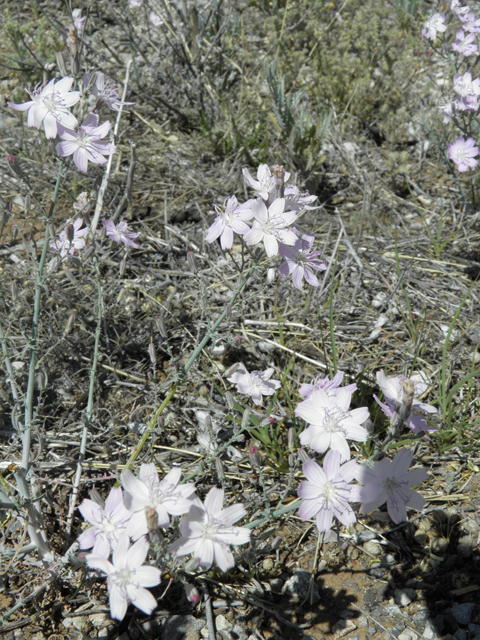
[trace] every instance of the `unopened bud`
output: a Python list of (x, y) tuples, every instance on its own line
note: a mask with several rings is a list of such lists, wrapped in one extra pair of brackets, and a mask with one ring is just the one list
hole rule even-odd
[(76, 314), (74, 313), (72, 313), (68, 318), (65, 328), (64, 334), (65, 332), (65, 334), (69, 332), (74, 324), (75, 318), (76, 318)]
[(242, 428), (245, 428), (247, 425), (249, 423), (252, 411), (250, 408), (246, 408), (243, 414), (241, 424)]
[(206, 311), (207, 307), (207, 290), (204, 284), (203, 283), (200, 287), (201, 300), (204, 311)]
[(76, 57), (78, 52), (78, 42), (76, 32), (74, 27), (73, 26), (69, 28), (68, 39), (72, 56), (72, 57)]
[(274, 418), (270, 416), (268, 417), (263, 419), (260, 425), (262, 427), (268, 426), (272, 424), (274, 422)]
[(187, 261), (191, 271), (195, 273), (197, 269), (197, 267), (195, 257), (192, 251), (188, 251), (187, 254)]
[(127, 258), (126, 254), (122, 260), (121, 260), (119, 269), (119, 273), (120, 277), (123, 277), (125, 273), (126, 269)]
[(32, 195), (28, 194), (25, 196), (24, 207), (24, 211), (27, 216), (29, 212), (31, 207), (31, 196)]
[(162, 338), (166, 339), (168, 336), (167, 330), (165, 324), (163, 320), (164, 319), (160, 317), (156, 319), (156, 327)]
[(296, 454), (294, 453), (290, 453), (288, 457), (288, 463), (291, 468), (295, 466), (296, 460)]
[(203, 426), (205, 430), (211, 431), (212, 427), (212, 420), (210, 415), (208, 414), (207, 413), (204, 417), (203, 422)]
[(226, 319), (227, 321), (231, 321), (232, 317), (232, 311), (230, 303), (229, 302), (226, 306)]
[(228, 390), (225, 394), (226, 401), (230, 411), (233, 411), (235, 408), (235, 402), (233, 394), (229, 391)]
[(91, 243), (83, 253), (83, 260), (85, 261), (89, 259), (93, 254), (95, 251), (95, 246), (92, 244)]
[(12, 201), (8, 201), (5, 206), (5, 211), (7, 215), (10, 215), (12, 211), (13, 207), (13, 203)]
[(22, 178), (23, 176), (23, 172), (20, 166), (20, 165), (15, 157), (11, 155), (7, 155), (7, 160), (11, 169), (18, 177)]
[(157, 531), (158, 527), (158, 516), (157, 511), (153, 507), (147, 506), (145, 509), (145, 514), (148, 530), (151, 532)]
[(237, 362), (226, 370), (223, 375), (224, 378), (227, 378), (232, 375), (238, 370), (241, 365), (241, 363), (239, 362)]
[(185, 564), (185, 571), (189, 573), (192, 573), (196, 571), (200, 565), (200, 558), (195, 557), (191, 559)]
[(75, 229), (73, 225), (72, 224), (68, 224), (70, 225), (67, 225), (66, 230), (67, 239), (68, 239), (70, 243), (74, 240), (75, 234)]
[(38, 371), (36, 375), (36, 379), (38, 388), (41, 392), (45, 389), (46, 379), (45, 373), (42, 371)]
[(89, 492), (90, 499), (97, 504), (102, 507), (104, 506), (104, 501), (101, 495), (97, 489), (96, 488), (92, 488)]
[(300, 448), (299, 448), (297, 452), (303, 464), (309, 460), (309, 458), (307, 454), (304, 449)]
[(222, 481), (225, 479), (224, 466), (222, 461), (219, 457), (215, 457), (215, 465), (217, 476), (220, 481)]
[(18, 291), (17, 280), (13, 280), (11, 284), (11, 290), (12, 300), (14, 301), (16, 300), (18, 295)]
[(262, 459), (256, 447), (251, 447), (250, 451), (249, 452), (249, 457), (250, 463), (253, 468), (260, 468), (262, 464)]
[(155, 346), (152, 340), (151, 340), (149, 344), (148, 351), (152, 364), (155, 364), (156, 360), (156, 355)]
[(294, 448), (295, 438), (295, 431), (293, 427), (290, 427), (288, 431), (288, 447), (291, 452), (293, 452)]
[(48, 229), (50, 237), (54, 238), (56, 234), (54, 224), (50, 222), (48, 226)]
[(275, 280), (276, 271), (275, 268), (269, 268), (267, 271), (267, 282), (270, 284), (272, 284)]
[(68, 73), (65, 60), (63, 53), (59, 51), (59, 52), (56, 53), (56, 61), (57, 67), (61, 76), (63, 77), (68, 76)]
[(285, 170), (283, 166), (279, 165), (273, 165), (272, 169), (275, 179), (275, 191), (276, 189), (275, 198), (283, 198), (284, 196)]
[(193, 586), (187, 583), (185, 583), (185, 590), (186, 596), (189, 602), (196, 604), (199, 600), (199, 594), (196, 588)]
[(157, 428), (156, 426), (157, 431), (162, 431), (165, 423), (165, 420), (163, 415), (160, 415), (157, 419)]

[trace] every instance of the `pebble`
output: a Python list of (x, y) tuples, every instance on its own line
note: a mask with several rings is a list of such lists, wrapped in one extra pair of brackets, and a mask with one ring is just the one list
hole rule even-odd
[[(303, 570), (299, 570), (287, 580), (282, 590), (282, 594), (290, 596), (293, 602), (302, 602), (308, 598), (310, 598), (310, 589), (311, 575), (309, 571)], [(318, 587), (314, 581), (313, 586), (313, 603), (317, 603), (320, 599)]]
[(454, 603), (451, 609), (453, 615), (455, 619), (458, 624), (467, 625), (471, 622), (472, 614), (476, 604), (469, 602), (460, 604)]
[(468, 558), (472, 556), (474, 543), (471, 533), (470, 535), (463, 536), (459, 538), (457, 546), (457, 552), (460, 557), (464, 558)]
[(415, 591), (410, 588), (406, 588), (402, 589), (395, 589), (394, 595), (395, 603), (401, 607), (407, 606), (415, 599), (416, 595)]
[(442, 537), (437, 537), (432, 540), (431, 547), (432, 551), (435, 555), (442, 556), (446, 553), (449, 545), (448, 541)]
[(434, 640), (436, 636), (436, 633), (430, 621), (427, 621), (427, 622), (423, 631), (423, 638), (426, 640)]
[(356, 626), (352, 620), (340, 620), (333, 625), (331, 631), (335, 634), (335, 638), (342, 638), (346, 636), (351, 632), (358, 628)]
[(377, 543), (372, 540), (371, 541), (367, 541), (363, 546), (363, 548), (366, 552), (367, 553), (374, 556), (378, 556), (382, 554), (382, 547)]
[(418, 640), (419, 636), (416, 633), (409, 629), (405, 629), (399, 636), (398, 634), (398, 640)]

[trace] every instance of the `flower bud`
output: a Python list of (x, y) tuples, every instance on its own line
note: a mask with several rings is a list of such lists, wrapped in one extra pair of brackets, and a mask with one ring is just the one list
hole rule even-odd
[(288, 457), (288, 463), (290, 468), (292, 468), (295, 466), (296, 460), (296, 454), (294, 453), (290, 453)]
[(235, 402), (233, 394), (229, 391), (226, 391), (225, 396), (227, 404), (231, 412), (232, 411), (235, 409)]
[(11, 292), (12, 300), (14, 301), (16, 300), (18, 295), (18, 291), (17, 280), (13, 280), (11, 284)]
[(252, 411), (251, 409), (247, 407), (244, 412), (242, 417), (242, 421), (241, 424), (242, 428), (245, 428), (247, 425), (249, 423)]
[(249, 452), (249, 457), (250, 463), (253, 468), (260, 468), (262, 465), (262, 459), (256, 447), (251, 447), (250, 451)]
[(122, 278), (124, 275), (126, 270), (127, 256), (126, 254), (121, 261), (120, 263), (119, 272), (119, 276)]
[(298, 452), (297, 452), (303, 464), (309, 460), (309, 458), (307, 454), (304, 449), (300, 448), (299, 447)]
[(148, 350), (151, 362), (153, 363), (151, 364), (155, 364), (156, 360), (156, 353), (154, 344), (152, 340), (151, 340), (149, 344)]
[(75, 29), (72, 25), (69, 30), (68, 36), (68, 40), (72, 57), (76, 57), (78, 53), (78, 41)]
[(290, 427), (288, 431), (288, 446), (289, 450), (293, 453), (294, 449), (295, 437), (295, 431), (293, 427)]
[(164, 322), (162, 318), (160, 317), (156, 319), (156, 327), (162, 338), (166, 339), (168, 336), (167, 330)]
[(267, 271), (267, 282), (270, 284), (272, 284), (275, 280), (276, 269), (274, 268), (269, 268)]
[(215, 457), (215, 465), (217, 476), (221, 483), (225, 478), (224, 467), (222, 460), (219, 457)]
[(66, 230), (67, 239), (68, 239), (70, 243), (74, 240), (75, 234), (75, 229), (73, 225), (72, 224), (68, 224), (70, 225), (67, 225)]
[(232, 375), (237, 371), (241, 364), (240, 362), (237, 362), (230, 367), (224, 372), (223, 377), (226, 378)]
[(97, 504), (102, 507), (104, 506), (104, 501), (101, 495), (97, 489), (96, 488), (92, 488), (89, 492), (90, 499)]
[(46, 378), (44, 371), (38, 371), (36, 375), (36, 379), (38, 388), (41, 391), (45, 390)]
[(229, 302), (226, 306), (226, 319), (227, 321), (231, 321), (232, 317), (232, 311), (230, 303)]
[(25, 197), (24, 208), (24, 212), (28, 215), (29, 212), (31, 207), (31, 196), (32, 195), (28, 194)]
[(196, 571), (200, 565), (200, 558), (195, 557), (191, 559), (185, 564), (185, 571), (189, 573), (192, 573)]
[(163, 415), (160, 415), (157, 419), (157, 424), (156, 428), (158, 431), (162, 431), (165, 423), (165, 420)]
[(200, 284), (200, 291), (202, 306), (205, 312), (206, 312), (207, 306), (207, 290), (204, 284)]
[(185, 590), (186, 596), (189, 602), (196, 604), (199, 600), (199, 594), (196, 588), (193, 586), (187, 583), (185, 583)]

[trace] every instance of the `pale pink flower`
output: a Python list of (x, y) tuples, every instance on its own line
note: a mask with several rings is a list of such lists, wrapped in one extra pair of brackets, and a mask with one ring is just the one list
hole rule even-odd
[(458, 73), (454, 75), (453, 82), (453, 89), (461, 98), (465, 98), (471, 94), (480, 95), (480, 79), (478, 78), (472, 81), (472, 75), (469, 71), (463, 74), (464, 75)]
[(472, 12), (462, 19), (464, 29), (472, 34), (479, 33), (480, 31), (480, 19), (477, 19), (475, 14)]
[(238, 392), (250, 396), (256, 405), (261, 405), (263, 400), (262, 396), (269, 396), (273, 395), (276, 389), (280, 388), (281, 384), (279, 380), (269, 380), (275, 371), (272, 367), (264, 371), (252, 371), (250, 374), (243, 363), (239, 363), (239, 367), (227, 380), (235, 384)]
[(448, 27), (444, 24), (445, 20), (445, 15), (437, 13), (434, 14), (424, 23), (422, 31), (422, 39), (426, 37), (428, 39), (434, 41), (437, 36), (437, 32), (444, 33)]
[(192, 503), (188, 498), (195, 492), (195, 485), (191, 483), (177, 486), (181, 476), (181, 468), (175, 467), (160, 481), (154, 463), (144, 463), (140, 466), (139, 479), (129, 470), (125, 470), (121, 476), (121, 480), (124, 491), (124, 503), (127, 509), (135, 514), (131, 519), (128, 526), (128, 533), (134, 540), (147, 533), (148, 529), (144, 508), (149, 507), (155, 509), (158, 515), (158, 526), (167, 529), (170, 523), (169, 515), (178, 516), (187, 513)]
[(105, 157), (113, 154), (117, 150), (115, 145), (101, 140), (108, 134), (111, 124), (108, 120), (98, 127), (98, 115), (91, 113), (84, 120), (82, 124), (77, 131), (66, 129), (60, 127), (59, 133), (63, 141), (57, 144), (57, 150), (60, 156), (65, 157), (69, 156), (73, 154), (73, 160), (79, 170), (87, 173), (89, 161), (98, 164), (102, 164), (107, 162)]
[(292, 276), (292, 280), (293, 284), (297, 289), (301, 290), (303, 286), (303, 277), (311, 285), (316, 287), (320, 284), (314, 272), (315, 271), (324, 271), (327, 267), (325, 263), (317, 257), (322, 253), (318, 251), (311, 251), (314, 240), (314, 236), (310, 234), (305, 234), (300, 238), (298, 238), (295, 244), (291, 247), (283, 244), (280, 244), (279, 253), (286, 260), (279, 266), (279, 272), (282, 277)]
[(358, 502), (358, 488), (349, 484), (355, 477), (357, 462), (351, 460), (341, 465), (341, 457), (339, 451), (329, 450), (325, 456), (322, 469), (315, 461), (310, 459), (303, 464), (303, 472), (307, 479), (299, 484), (298, 495), (302, 500), (298, 513), (303, 522), (315, 516), (317, 525), (320, 532), (328, 532), (331, 528), (334, 514), (342, 524), (347, 527), (356, 522), (356, 517), (348, 502)]
[[(72, 219), (68, 219), (66, 223), (66, 227), (59, 235), (59, 239), (48, 248), (53, 251), (59, 251), (62, 258), (66, 257), (67, 253), (74, 256), (75, 250), (80, 250), (87, 244), (83, 238), (88, 232), (88, 227), (81, 228), (83, 224), (83, 218), (79, 218), (72, 224)], [(70, 231), (72, 238), (71, 241), (68, 236)]]
[(242, 205), (238, 205), (237, 199), (234, 195), (225, 201), (223, 210), (220, 206), (216, 205), (217, 217), (207, 231), (205, 239), (210, 244), (220, 236), (222, 250), (231, 249), (233, 242), (233, 233), (244, 234), (251, 229), (244, 221), (249, 220), (254, 216), (251, 210), (251, 202), (248, 201)]
[(473, 43), (476, 37), (476, 33), (471, 33), (466, 36), (463, 30), (458, 30), (456, 34), (456, 41), (452, 43), (452, 50), (458, 53), (462, 54), (466, 57), (474, 54), (478, 50), (478, 46)]
[[(303, 383), (299, 388), (299, 393), (307, 399), (311, 398), (314, 393), (320, 389), (322, 389), (330, 396), (336, 396), (340, 390), (339, 388), (343, 380), (344, 372), (338, 371), (331, 380), (328, 377), (324, 377), (320, 374), (313, 379), (311, 383)], [(357, 390), (357, 385), (353, 383), (342, 388), (352, 393)]]
[(89, 89), (92, 94), (96, 97), (98, 101), (105, 103), (111, 110), (118, 111), (122, 105), (129, 105), (136, 104), (133, 102), (122, 102), (120, 96), (118, 87), (110, 78), (106, 78), (104, 72), (96, 72), (93, 74), (84, 74), (83, 81), (85, 89)]
[(419, 510), (425, 506), (426, 500), (411, 488), (428, 479), (428, 472), (422, 468), (409, 470), (413, 457), (413, 451), (403, 448), (397, 452), (393, 461), (386, 458), (376, 462), (373, 469), (364, 466), (356, 465), (355, 478), (365, 486), (359, 488), (359, 498), (362, 503), (360, 513), (367, 514), (377, 509), (386, 502), (389, 515), (396, 524), (407, 520), (406, 506)]
[(244, 234), (244, 240), (248, 246), (255, 245), (263, 241), (266, 252), (268, 257), (272, 257), (278, 254), (279, 250), (279, 243), (290, 245), (294, 245), (297, 240), (297, 237), (293, 230), (287, 228), (296, 220), (297, 216), (296, 212), (285, 212), (285, 198), (279, 198), (273, 201), (268, 210), (264, 202), (260, 197), (251, 202), (252, 213), (255, 218), (252, 227), (248, 232)]
[(315, 451), (322, 453), (330, 448), (340, 452), (341, 461), (350, 460), (350, 450), (346, 439), (364, 443), (368, 438), (368, 431), (361, 425), (369, 418), (369, 412), (367, 407), (349, 410), (352, 393), (345, 388), (341, 388), (335, 396), (331, 396), (323, 389), (319, 389), (306, 401), (300, 403), (295, 410), (295, 415), (305, 420), (310, 426), (300, 434), (300, 441), (302, 445), (308, 445)]
[(460, 172), (465, 172), (470, 168), (475, 168), (479, 161), (474, 158), (479, 154), (479, 148), (475, 146), (475, 139), (469, 138), (466, 142), (463, 137), (459, 137), (454, 141), (449, 144), (448, 154), (450, 159), (456, 164)]
[(238, 503), (222, 509), (224, 498), (224, 489), (212, 488), (209, 492), (203, 505), (198, 499), (191, 507), (188, 516), (184, 516), (181, 521), (180, 530), (182, 537), (173, 543), (169, 549), (171, 553), (181, 556), (193, 553), (195, 558), (199, 558), (200, 566), (209, 569), (214, 561), (224, 573), (235, 565), (234, 558), (229, 546), (247, 544), (250, 540), (250, 530), (244, 527), (231, 526), (246, 515), (246, 511), (242, 503)]
[(25, 103), (19, 104), (8, 102), (9, 106), (18, 111), (28, 110), (27, 125), (39, 129), (43, 122), (46, 138), (51, 139), (56, 137), (60, 127), (73, 129), (78, 125), (78, 121), (68, 109), (80, 100), (80, 91), (69, 92), (74, 80), (70, 77), (65, 77), (56, 83), (54, 78), (48, 84), (37, 85), (34, 91), (30, 93), (31, 100)]
[(468, 14), (469, 14), (471, 10), (469, 6), (462, 6), (459, 0), (452, 0), (450, 4), (450, 10), (461, 20), (465, 19)]
[(107, 220), (104, 218), (102, 222), (106, 230), (106, 235), (112, 238), (116, 242), (122, 242), (125, 244), (134, 248), (139, 248), (139, 245), (133, 242), (132, 239), (138, 237), (139, 234), (130, 230), (129, 225), (124, 221), (120, 221), (117, 225), (112, 221)]
[(439, 109), (443, 116), (443, 123), (446, 124), (450, 123), (454, 117), (454, 110), (456, 106), (456, 101), (450, 96), (440, 100), (439, 105)]
[(82, 533), (78, 539), (80, 549), (88, 549), (93, 547), (92, 552), (95, 555), (99, 555), (105, 558), (109, 557), (111, 549), (115, 547), (120, 537), (126, 533), (126, 526), (132, 514), (128, 512), (123, 503), (123, 490), (120, 487), (112, 489), (103, 508), (96, 502), (85, 498), (78, 508), (82, 515), (92, 526)]
[[(408, 415), (402, 422), (417, 435), (422, 432), (427, 433), (437, 432), (438, 428), (428, 425), (423, 414), (419, 413), (412, 408), (411, 412)], [(374, 398), (381, 408), (384, 414), (391, 419), (395, 414), (395, 418), (398, 419), (399, 406), (387, 400), (384, 404), (374, 393)], [(424, 438), (429, 440), (428, 436), (425, 435)]]
[(82, 9), (74, 9), (72, 12), (73, 23), (71, 23), (61, 30), (61, 36), (62, 40), (67, 41), (70, 30), (72, 28), (75, 30), (78, 37), (82, 36), (84, 28), (84, 23), (86, 18), (81, 16)]
[(91, 554), (86, 557), (87, 564), (90, 568), (101, 571), (107, 575), (107, 586), (109, 593), (109, 597), (111, 617), (118, 620), (122, 620), (126, 613), (129, 601), (133, 603), (137, 608), (150, 615), (157, 605), (155, 598), (145, 587), (152, 587), (158, 585), (161, 581), (161, 572), (158, 568), (144, 564), (149, 548), (149, 544), (145, 537), (140, 538), (136, 543), (131, 546), (127, 535), (123, 535), (119, 540), (113, 552), (113, 563), (99, 555)]
[[(272, 174), (270, 167), (266, 164), (260, 164), (257, 170), (257, 181), (252, 177), (247, 168), (242, 169), (245, 184), (255, 190), (255, 195), (266, 201), (267, 205), (271, 205), (275, 199), (276, 195), (276, 182), (275, 178)], [(317, 199), (317, 196), (307, 193), (301, 193), (296, 185), (286, 184), (291, 174), (285, 170), (284, 179), (284, 188), (285, 210), (298, 211), (302, 209), (315, 209), (310, 204)]]
[[(383, 370), (379, 370), (376, 374), (377, 383), (384, 394), (385, 398), (397, 406), (403, 403), (404, 391), (403, 383), (409, 379), (402, 375), (387, 378)], [(428, 413), (437, 413), (438, 409), (433, 406), (418, 400), (414, 397), (411, 405), (418, 410), (424, 411)], [(421, 396), (428, 390), (428, 383), (414, 379), (411, 380), (414, 386), (414, 396)]]

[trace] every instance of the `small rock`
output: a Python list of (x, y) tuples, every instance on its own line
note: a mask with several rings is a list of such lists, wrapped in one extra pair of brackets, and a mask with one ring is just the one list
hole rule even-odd
[(408, 588), (402, 589), (395, 589), (394, 595), (395, 603), (401, 607), (407, 606), (415, 599), (416, 595), (415, 590)]
[(372, 625), (370, 625), (367, 630), (368, 636), (369, 638), (373, 636), (377, 631), (377, 630), (376, 626)]
[(421, 531), (417, 531), (414, 535), (414, 539), (416, 543), (423, 546), (427, 543), (428, 538), (425, 532)]
[(265, 558), (262, 563), (262, 570), (268, 573), (272, 571), (274, 567), (274, 561), (270, 558)]
[(399, 636), (398, 634), (398, 640), (418, 640), (419, 636), (416, 633), (409, 629), (405, 629)]
[(468, 636), (467, 630), (459, 629), (454, 633), (454, 639), (457, 640), (467, 640)]
[(357, 628), (355, 624), (354, 624), (352, 620), (341, 620), (332, 626), (332, 633), (334, 633), (336, 638), (342, 638), (346, 636)]
[(473, 344), (477, 344), (480, 343), (480, 325), (476, 325), (471, 327), (467, 330), (466, 334), (468, 338)]
[(471, 534), (467, 535), (459, 538), (457, 546), (457, 552), (460, 557), (464, 558), (468, 558), (472, 556), (474, 544), (473, 538)]
[[(282, 593), (289, 596), (294, 602), (302, 602), (308, 598), (310, 598), (310, 593), (311, 573), (305, 570), (297, 570), (294, 575), (289, 578), (282, 589)], [(313, 581), (313, 603), (317, 603), (320, 599), (318, 587)]]
[(183, 616), (179, 615), (175, 615), (168, 618), (162, 627), (160, 636), (161, 640), (188, 640), (186, 639), (193, 640), (195, 635), (198, 637), (198, 632), (202, 630), (206, 625), (205, 620), (198, 620), (192, 615)]
[(362, 546), (366, 553), (367, 553), (374, 556), (378, 556), (382, 554), (382, 550), (381, 546), (377, 543), (373, 541), (368, 541)]
[(466, 532), (474, 534), (480, 532), (480, 525), (476, 518), (472, 517), (468, 518), (463, 522), (462, 527)]
[(423, 631), (423, 638), (426, 640), (434, 640), (436, 637), (436, 633), (430, 621), (427, 621), (427, 622)]
[(377, 538), (377, 534), (375, 534), (375, 532), (368, 530), (364, 530), (358, 533), (358, 542), (364, 543), (366, 542)]
[(376, 578), (381, 578), (385, 575), (386, 571), (385, 568), (381, 567), (374, 567), (369, 571), (369, 575)]
[(431, 547), (432, 551), (435, 555), (442, 556), (446, 554), (449, 544), (445, 538), (441, 537), (437, 537), (432, 540)]
[(269, 583), (271, 590), (274, 593), (281, 593), (284, 582), (281, 578), (272, 579)]
[(228, 621), (226, 617), (222, 615), (218, 615), (215, 620), (215, 625), (217, 630), (221, 636), (223, 640), (247, 640), (248, 636), (248, 631), (244, 626), (237, 622), (232, 623)]
[(475, 607), (474, 603), (467, 602), (462, 604), (454, 603), (451, 609), (453, 615), (455, 619), (458, 624), (467, 625), (471, 622), (472, 614)]

